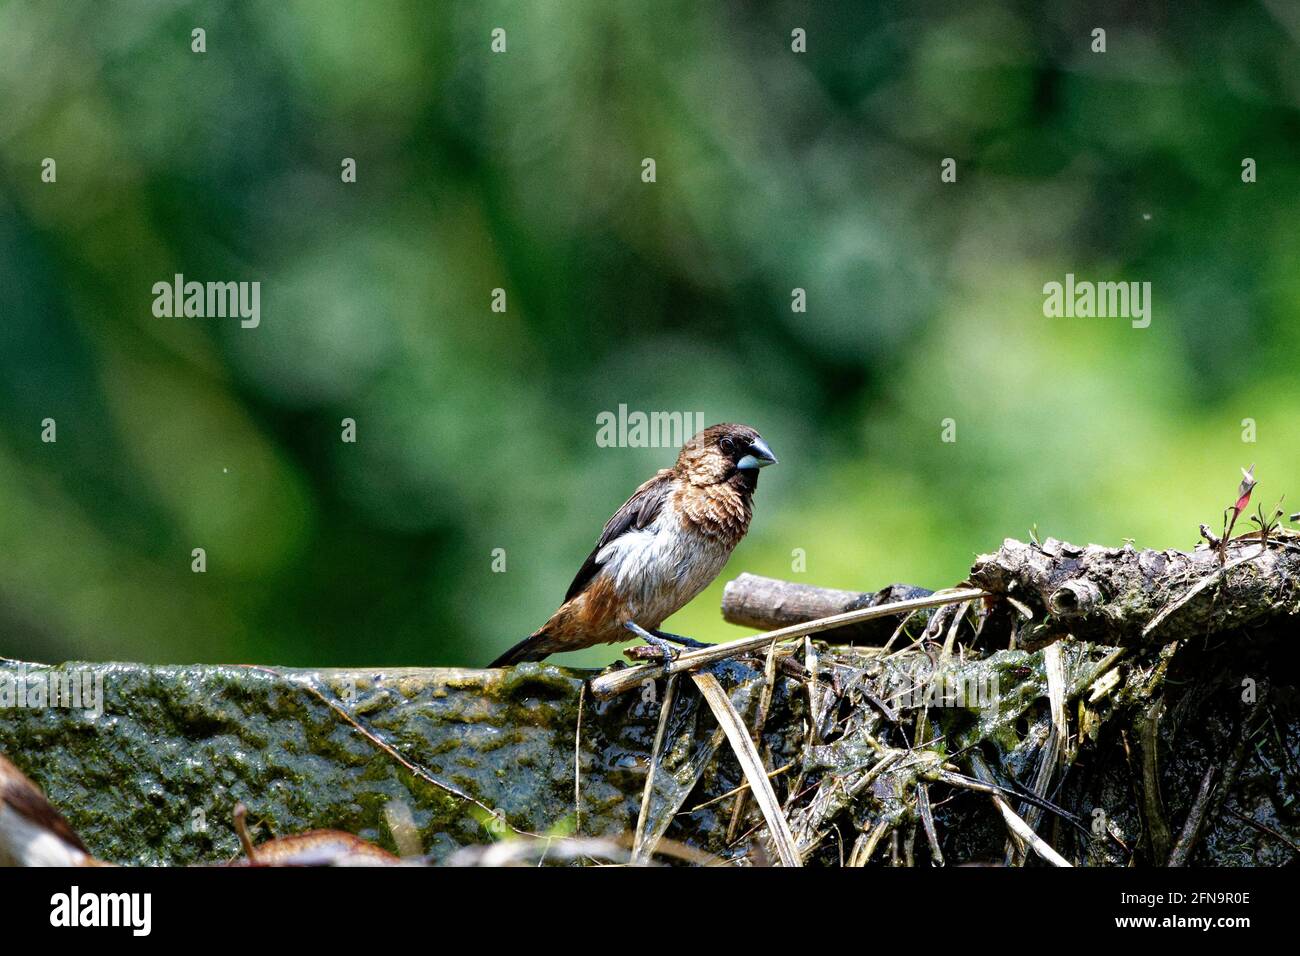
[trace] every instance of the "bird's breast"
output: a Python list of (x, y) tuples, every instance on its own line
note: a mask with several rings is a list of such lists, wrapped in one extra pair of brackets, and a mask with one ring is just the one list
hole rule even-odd
[(606, 578), (629, 616), (644, 627), (653, 628), (696, 596), (721, 572), (734, 546), (730, 540), (703, 533), (673, 509), (665, 508), (649, 526), (628, 532), (608, 544), (598, 555), (602, 576)]

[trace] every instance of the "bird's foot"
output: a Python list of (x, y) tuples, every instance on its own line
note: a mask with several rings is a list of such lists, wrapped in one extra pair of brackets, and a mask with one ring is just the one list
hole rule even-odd
[(651, 632), (656, 636), (664, 640), (689, 648), (695, 649), (713, 646), (708, 643), (699, 641), (692, 638), (663, 631), (656, 629)]
[(680, 652), (675, 648), (663, 637), (656, 632), (648, 631), (632, 621), (626, 621), (623, 626), (647, 643), (655, 647), (661, 652), (663, 663), (666, 666), (672, 663)]

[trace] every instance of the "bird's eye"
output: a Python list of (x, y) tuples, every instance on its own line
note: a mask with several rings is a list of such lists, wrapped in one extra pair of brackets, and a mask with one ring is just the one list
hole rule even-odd
[(733, 453), (735, 449), (735, 447), (733, 439), (729, 437), (723, 437), (719, 444), (721, 449), (724, 453), (729, 455)]

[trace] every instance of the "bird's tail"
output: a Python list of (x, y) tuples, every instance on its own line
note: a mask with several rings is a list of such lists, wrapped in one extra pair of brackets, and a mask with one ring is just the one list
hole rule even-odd
[(551, 652), (543, 639), (542, 632), (538, 631), (523, 639), (493, 661), (488, 667), (494, 668), (511, 666), (519, 663), (544, 660)]

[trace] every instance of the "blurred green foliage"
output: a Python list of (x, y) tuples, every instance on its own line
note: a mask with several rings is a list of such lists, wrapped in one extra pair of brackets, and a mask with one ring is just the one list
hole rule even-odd
[[(717, 612), (722, 583), (742, 570), (864, 590), (899, 581), (937, 587), (960, 581), (975, 554), (1030, 529), (1071, 540), (1187, 547), (1231, 500), (1241, 467), (1257, 461), (1261, 501), (1294, 494), (1300, 453), (1300, 13), (1295, 4), (1179, 2), (1145, 12), (1128, 4), (984, 3), (399, 2), (395, 0), (128, 3), (0, 1), (0, 653), (19, 657), (348, 664), (481, 664), (547, 618), (610, 512), (673, 451), (596, 447), (596, 415), (617, 408), (698, 412), (759, 427), (782, 461), (763, 475), (752, 530), (717, 583), (666, 627), (713, 641), (738, 634)], [(1067, 274), (1153, 283), (1153, 322), (1044, 318), (1042, 286)], [(179, 272), (191, 279), (262, 282), (262, 322), (153, 317), (151, 286)], [(603, 664), (616, 650), (597, 647), (567, 660)], [(942, 158), (957, 159), (958, 182), (940, 183)], [(507, 53), (489, 52), (492, 28), (507, 30)], [(342, 418), (357, 420), (358, 443), (340, 442)], [(340, 182), (342, 158), (357, 159), (358, 182)], [(1258, 161), (1258, 183), (1241, 182), (1242, 158)], [(206, 548), (208, 572), (191, 573), (192, 548)], [(1093, 28), (1107, 29), (1107, 53), (1090, 52)], [(206, 29), (207, 53), (190, 52), (192, 28)], [(790, 52), (793, 28), (806, 29), (808, 53)], [(507, 313), (489, 310), (494, 287), (507, 289)], [(58, 443), (40, 441), (42, 419), (56, 419)], [(641, 182), (642, 158), (657, 160), (657, 183)], [(57, 183), (40, 181), (43, 158), (57, 160)], [(791, 311), (793, 288), (807, 289), (808, 312)], [(507, 572), (492, 573), (494, 548), (506, 549)], [(1256, 421), (1258, 443), (1242, 443), (1245, 418)], [(792, 572), (793, 549), (806, 551), (806, 572)]]

